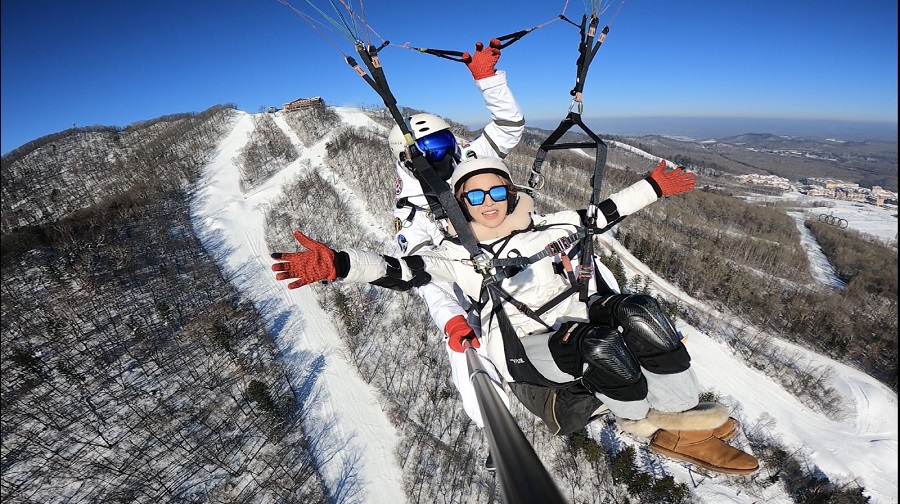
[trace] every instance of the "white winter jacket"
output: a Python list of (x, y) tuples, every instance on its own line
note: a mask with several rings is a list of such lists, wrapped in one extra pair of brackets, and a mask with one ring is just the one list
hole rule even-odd
[[(491, 257), (529, 257), (545, 249), (550, 243), (573, 234), (582, 226), (580, 214), (574, 211), (565, 211), (544, 215), (532, 213), (533, 203), (527, 195), (519, 194), (520, 202), (499, 228), (489, 229), (472, 222), (472, 229), (481, 249)], [(560, 261), (558, 255), (543, 258), (503, 280), (500, 286), (519, 301), (536, 311), (571, 286), (565, 275), (556, 272), (552, 263)], [(425, 271), (436, 281), (450, 282), (455, 281), (467, 296), (474, 300), (480, 300), (483, 277), (471, 264), (470, 255), (458, 241), (449, 238), (440, 245), (418, 255), (424, 263)], [(506, 381), (514, 381), (508, 370), (502, 337), (489, 300), (481, 309), (481, 342)], [(388, 270), (385, 258), (377, 253), (354, 249), (345, 251), (349, 256), (350, 268), (344, 280), (354, 282), (373, 282), (386, 276)], [(657, 200), (658, 196), (652, 185), (644, 179), (610, 197), (601, 207), (611, 208), (619, 215), (628, 215)], [(564, 299), (541, 315), (541, 319), (555, 329), (568, 320), (587, 321), (587, 309), (576, 293)], [(502, 304), (519, 338), (525, 338), (543, 345), (552, 332), (539, 322), (520, 312), (508, 302)], [(410, 281), (415, 273), (406, 260), (400, 261), (402, 281)], [(572, 380), (572, 376), (546, 376), (551, 380), (561, 382)], [(606, 223), (602, 222), (597, 227), (604, 227)]]
[[(505, 72), (497, 71), (495, 75), (475, 81), (491, 114), (492, 121), (484, 127), (482, 134), (473, 140), (459, 143), (463, 159), (489, 156), (503, 158), (518, 144), (524, 132), (524, 118), (516, 101), (508, 86)], [(444, 240), (446, 223), (435, 222), (423, 192), (421, 185), (409, 168), (397, 161), (395, 165), (397, 176), (395, 195), (398, 200), (404, 198), (408, 205), (394, 209), (394, 222), (397, 244), (401, 255), (415, 254), (426, 248), (438, 245)], [(457, 315), (466, 315), (454, 290), (452, 283), (435, 281), (418, 289), (436, 325), (442, 330), (450, 319)]]

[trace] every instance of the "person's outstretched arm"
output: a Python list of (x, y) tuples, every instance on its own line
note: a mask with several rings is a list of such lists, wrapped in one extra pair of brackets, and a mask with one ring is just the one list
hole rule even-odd
[[(271, 268), (276, 273), (275, 280), (288, 280), (288, 289), (293, 289), (317, 282), (329, 282), (339, 280), (350, 282), (367, 283), (395, 290), (405, 291), (428, 283), (434, 278), (440, 280), (453, 282), (457, 273), (466, 274), (466, 270), (454, 268), (455, 261), (435, 256), (414, 255), (398, 258), (364, 250), (350, 249), (343, 251), (335, 251), (324, 244), (310, 238), (299, 231), (294, 231), (294, 238), (307, 250), (300, 252), (273, 252), (270, 257), (277, 261)], [(475, 274), (474, 270), (469, 274)]]

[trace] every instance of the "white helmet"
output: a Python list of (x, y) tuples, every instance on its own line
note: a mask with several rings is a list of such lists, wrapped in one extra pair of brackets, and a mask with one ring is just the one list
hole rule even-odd
[(452, 189), (455, 194), (458, 191), (465, 181), (477, 174), (484, 173), (493, 173), (501, 176), (511, 181), (511, 175), (509, 170), (503, 161), (495, 157), (483, 157), (464, 161), (458, 164), (452, 175), (450, 183)]
[[(458, 164), (452, 175), (450, 182), (454, 195), (456, 195), (468, 179), (478, 174), (489, 173), (495, 174), (509, 181), (511, 185), (508, 188), (509, 193), (507, 209), (507, 215), (512, 214), (515, 210), (519, 202), (519, 196), (516, 188), (512, 181), (511, 173), (503, 161), (495, 157), (484, 157), (463, 161)], [(466, 205), (461, 204), (461, 208), (467, 220), (473, 220)]]
[[(443, 119), (434, 115), (426, 113), (414, 114), (408, 118), (409, 129), (413, 137), (413, 140), (417, 140), (425, 136), (435, 132), (450, 129), (450, 125)], [(388, 137), (390, 147), (396, 161), (400, 159), (400, 154), (406, 151), (408, 145), (399, 125), (394, 125)]]

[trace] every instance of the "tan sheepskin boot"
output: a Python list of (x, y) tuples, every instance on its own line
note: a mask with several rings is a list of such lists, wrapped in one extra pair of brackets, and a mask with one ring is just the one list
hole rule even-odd
[[(649, 439), (661, 428), (648, 419), (636, 420), (630, 420), (616, 417), (617, 421), (621, 429), (625, 432), (635, 437)], [(713, 435), (723, 441), (728, 442), (738, 434), (739, 424), (735, 418), (728, 417), (721, 425), (713, 429)]]
[(667, 457), (687, 462), (709, 470), (726, 474), (741, 475), (746, 475), (757, 471), (759, 467), (758, 460), (754, 457), (729, 445), (720, 439), (714, 436), (712, 430), (686, 430), (672, 431), (661, 429), (654, 436), (650, 444), (651, 451)]
[(736, 436), (738, 432), (739, 424), (736, 419), (729, 417), (725, 423), (713, 430), (713, 436), (714, 436), (723, 441), (728, 442)]

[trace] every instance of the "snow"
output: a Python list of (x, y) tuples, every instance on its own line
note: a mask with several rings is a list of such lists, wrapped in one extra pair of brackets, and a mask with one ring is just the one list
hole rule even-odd
[(893, 205), (877, 206), (860, 202), (822, 198), (816, 197), (810, 198), (793, 189), (781, 196), (760, 197), (756, 199), (778, 200), (784, 202), (796, 201), (798, 208), (795, 217), (803, 217), (800, 219), (817, 220), (822, 216), (831, 216), (837, 219), (844, 219), (847, 224), (847, 228), (879, 239), (883, 242), (896, 245), (898, 237), (898, 207)]
[[(240, 191), (239, 171), (233, 162), (253, 127), (252, 114), (239, 112), (232, 132), (222, 140), (212, 161), (206, 166), (192, 201), (192, 217), (199, 236), (234, 286), (254, 302), (297, 377), (309, 385), (306, 425), (319, 428), (312, 446), (331, 496), (351, 497), (348, 501), (406, 503), (397, 451), (398, 434), (377, 402), (377, 392), (361, 379), (345, 354), (336, 329), (309, 289), (288, 290), (282, 282), (275, 281), (265, 240), (265, 208), (280, 195), (281, 185), (311, 166), (327, 171), (322, 164), (327, 137), (314, 146), (299, 149), (303, 155), (250, 194)], [(833, 480), (848, 482), (857, 478), (875, 504), (898, 502), (898, 396), (869, 375), (775, 338), (774, 343), (817, 366), (832, 368), (831, 384), (844, 398), (852, 413), (838, 422), (805, 407), (768, 375), (748, 367), (727, 345), (680, 321), (678, 327), (687, 337), (687, 344), (701, 383), (713, 385), (753, 423), (774, 419), (783, 444), (803, 452)], [(896, 241), (896, 210), (873, 215), (857, 207), (835, 206), (834, 215), (848, 219), (851, 227)], [(610, 236), (604, 235), (607, 244), (620, 254), (630, 275), (637, 273), (652, 279), (654, 289), (727, 320), (726, 316), (692, 298), (647, 269)], [(721, 477), (701, 482), (693, 491), (706, 502), (754, 503), (758, 499), (721, 483)], [(827, 283), (835, 281), (822, 255), (816, 253), (814, 241), (803, 239), (822, 281)], [(346, 124), (376, 127), (362, 111), (350, 108), (335, 108)], [(360, 207), (356, 217), (380, 237), (387, 230)], [(666, 467), (679, 481), (690, 484), (691, 477), (683, 466), (667, 460)], [(299, 147), (301, 143), (282, 120), (275, 121)], [(790, 502), (783, 494), (766, 497), (767, 502)], [(341, 193), (352, 199), (350, 189), (338, 186)]]
[(347, 489), (358, 485), (358, 491), (380, 502), (405, 502), (396, 452), (397, 434), (376, 401), (376, 392), (360, 378), (351, 364), (342, 357), (341, 340), (328, 315), (321, 310), (312, 292), (305, 289), (287, 290), (283, 283), (276, 281), (270, 267), (272, 263), (264, 237), (266, 204), (279, 196), (282, 184), (304, 169), (303, 159), (320, 164), (324, 153), (325, 140), (310, 149), (302, 148), (303, 155), (246, 198), (240, 189), (239, 172), (233, 161), (246, 142), (253, 125), (250, 114), (241, 114), (233, 131), (218, 146), (216, 155), (205, 169), (192, 205), (192, 217), (203, 244), (220, 260), (223, 271), (237, 289), (250, 297), (267, 319), (268, 330), (284, 349), (285, 358), (294, 360), (292, 367), (315, 389), (308, 395), (315, 399), (304, 424), (327, 427), (317, 434), (324, 437), (311, 444), (332, 495), (346, 495)]

